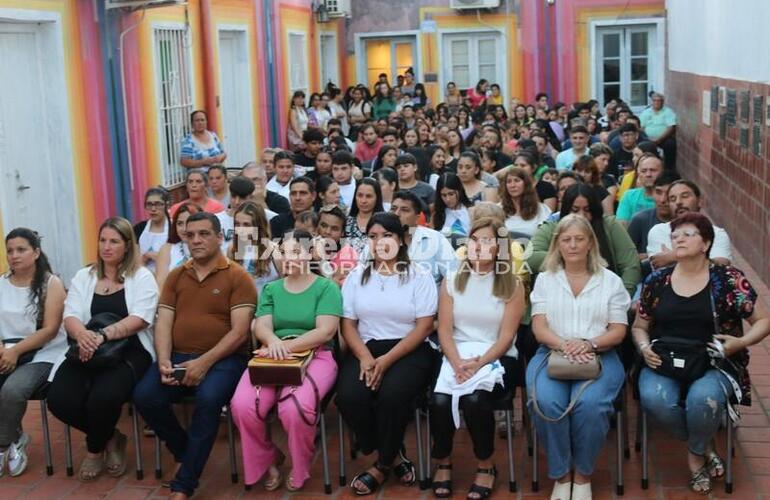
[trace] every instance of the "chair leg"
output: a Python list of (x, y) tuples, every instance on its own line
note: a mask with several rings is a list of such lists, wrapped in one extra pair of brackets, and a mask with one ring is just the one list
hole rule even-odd
[(324, 493), (328, 495), (332, 494), (332, 486), (330, 477), (329, 464), (328, 447), (327, 443), (326, 422), (324, 413), (322, 411), (319, 421), (321, 440), (322, 462), (323, 467)]
[(642, 441), (641, 443), (642, 435), (642, 416), (643, 412), (640, 404), (638, 404), (637, 409), (636, 433), (635, 442), (635, 451), (640, 452), (642, 448)]
[(418, 462), (418, 466), (417, 468), (419, 485), (421, 486), (424, 481), (424, 470), (425, 465), (424, 463), (422, 434), (420, 410), (418, 408), (414, 410), (414, 416), (415, 420)]
[(727, 419), (727, 450), (726, 465), (725, 492), (732, 495), (733, 489), (733, 462), (734, 440), (733, 431), (734, 433), (734, 425), (728, 414)]
[(621, 397), (622, 397), (621, 403), (622, 413), (623, 423), (622, 421), (623, 429), (623, 454), (625, 459), (630, 459), (630, 449), (629, 426), (629, 416), (627, 392), (624, 386)]
[(46, 467), (46, 475), (49, 476), (53, 475), (52, 447), (51, 446), (50, 432), (47, 413), (46, 400), (40, 400), (40, 409), (44, 443), (44, 451)]
[(625, 412), (621, 410), (616, 413), (617, 427), (617, 469), (616, 494), (621, 497), (624, 493), (623, 470), (624, 455), (626, 439), (625, 428), (626, 420), (624, 416)]
[(129, 413), (132, 418), (133, 435), (135, 452), (136, 468), (136, 476), (137, 480), (143, 480), (143, 464), (141, 448), (141, 439), (138, 412), (133, 407), (133, 405), (129, 405)]
[(234, 485), (238, 483), (238, 476), (236, 452), (234, 433), (234, 424), (229, 405), (226, 410), (227, 418), (228, 446), (229, 450), (229, 456), (231, 472), (231, 481)]
[(345, 463), (345, 443), (344, 422), (341, 415), (338, 414), (338, 428), (339, 450), (339, 486), (344, 488), (347, 484), (346, 478)]
[(66, 475), (70, 477), (74, 475), (73, 468), (73, 462), (72, 451), (70, 426), (65, 424), (65, 432), (64, 436), (65, 442), (65, 455)]
[(509, 492), (514, 493), (517, 491), (517, 485), (515, 475), (515, 471), (513, 449), (512, 405), (510, 408), (506, 409), (505, 413), (506, 423), (506, 436), (507, 442), (508, 462), (509, 484)]
[(161, 479), (162, 477), (161, 449), (161, 443), (160, 439), (156, 435), (154, 439), (155, 457), (155, 475), (156, 479)]
[(423, 479), (420, 484), (420, 489), (424, 490), (429, 488), (431, 480), (431, 451), (432, 453), (431, 446), (432, 442), (431, 440), (430, 411), (429, 406), (426, 410), (426, 433), (424, 441), (425, 443), (425, 466), (423, 474)]
[(538, 438), (537, 433), (534, 422), (534, 419), (530, 419), (532, 420), (532, 445), (533, 449), (532, 460), (532, 492), (539, 492), (539, 484), (538, 457)]
[(642, 467), (641, 488), (646, 490), (649, 486), (648, 455), (648, 439), (647, 414), (640, 410), (641, 434)]
[(530, 417), (527, 410), (527, 396), (526, 389), (523, 385), (520, 389), (522, 413), (522, 427), (525, 431), (527, 442), (527, 448), (528, 454), (531, 458), (533, 455), (533, 429)]

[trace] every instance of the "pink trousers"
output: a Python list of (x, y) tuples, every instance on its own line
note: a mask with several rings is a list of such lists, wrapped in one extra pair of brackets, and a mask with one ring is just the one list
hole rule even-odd
[[(292, 465), (291, 476), (293, 486), (300, 486), (309, 478), (312, 458), (314, 453), (315, 425), (307, 425), (315, 422), (320, 401), (330, 390), (334, 384), (337, 372), (337, 366), (330, 350), (316, 352), (306, 371), (316, 383), (319, 395), (318, 402), (313, 387), (307, 377), (302, 386), (277, 388), (273, 386), (262, 386), (258, 391), (251, 385), (248, 370), (241, 377), (231, 402), (231, 409), (235, 422), (240, 432), (244, 466), (245, 484), (250, 485), (258, 482), (277, 458), (278, 449), (270, 440), (264, 418), (277, 403), (278, 417), (287, 434), (288, 450)], [(276, 402), (293, 391), (294, 396), (280, 402)], [(300, 414), (294, 400), (295, 396), (304, 416)]]

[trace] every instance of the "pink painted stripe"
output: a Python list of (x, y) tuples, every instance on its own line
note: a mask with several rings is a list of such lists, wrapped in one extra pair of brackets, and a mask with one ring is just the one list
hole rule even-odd
[[(267, 61), (265, 55), (267, 54), (266, 39), (264, 26), (265, 20), (265, 14), (262, 2), (257, 0), (255, 4), (256, 47), (257, 81), (258, 88), (257, 93), (257, 105), (260, 129), (261, 140), (263, 147), (271, 147), (269, 114), (271, 111), (267, 101), (269, 80), (267, 74)], [(258, 152), (258, 159), (261, 158), (261, 152)]]
[(99, 36), (99, 25), (94, 21), (93, 2), (77, 2), (76, 4), (80, 35), (80, 55), (83, 74), (79, 76), (82, 80), (86, 121), (85, 131), (88, 135), (88, 152), (90, 169), (86, 173), (86, 167), (79, 167), (78, 176), (89, 175), (92, 185), (92, 192), (94, 207), (94, 216), (98, 223), (116, 211), (114, 192), (114, 174), (112, 162), (110, 138), (108, 128), (105, 87)]
[(274, 58), (275, 70), (278, 74), (273, 76), (274, 80), (278, 82), (276, 95), (278, 102), (274, 104), (274, 112), (278, 113), (278, 137), (274, 138), (275, 145), (279, 145), (282, 147), (287, 147), (286, 133), (288, 125), (288, 118), (289, 82), (287, 81), (282, 85), (279, 83), (284, 81), (284, 53), (283, 49), (284, 37), (283, 23), (281, 17), (280, 4), (276, 4), (274, 8), (274, 18), (272, 19), (274, 48), (275, 60)]
[(541, 51), (543, 34), (540, 28), (540, 2), (522, 2), (520, 13), (521, 18), (520, 23), (522, 29), (521, 46), (523, 69), (525, 74), (523, 91), (524, 95), (516, 96), (524, 102), (529, 102), (537, 92), (544, 88)]

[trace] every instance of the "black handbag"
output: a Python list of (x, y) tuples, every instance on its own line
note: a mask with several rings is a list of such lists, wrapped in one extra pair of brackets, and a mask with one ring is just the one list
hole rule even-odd
[(652, 341), (650, 346), (654, 353), (660, 357), (662, 364), (654, 370), (665, 376), (688, 384), (702, 377), (712, 366), (711, 358), (708, 352), (706, 343), (700, 340), (676, 337), (661, 337)]
[[(108, 341), (100, 345), (91, 358), (85, 362), (80, 362), (80, 350), (77, 342), (73, 339), (68, 339), (70, 345), (66, 355), (66, 359), (72, 362), (77, 362), (90, 369), (101, 369), (113, 366), (123, 361), (124, 357), (123, 355), (131, 340), (131, 337), (127, 337)], [(97, 331), (120, 321), (124, 318), (112, 312), (104, 312), (94, 315), (85, 327), (91, 331)]]

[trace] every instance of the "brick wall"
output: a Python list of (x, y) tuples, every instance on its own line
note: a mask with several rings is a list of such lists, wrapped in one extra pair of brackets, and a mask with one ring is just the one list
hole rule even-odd
[[(770, 228), (770, 161), (767, 156), (770, 149), (770, 127), (766, 126), (767, 102), (770, 97), (770, 85), (669, 71), (666, 80), (666, 104), (675, 110), (679, 119), (677, 134), (678, 146), (677, 166), (681, 175), (697, 183), (705, 193), (705, 210), (715, 223), (727, 230), (734, 245), (766, 282), (770, 282)], [(727, 113), (727, 107), (719, 105), (718, 112), (711, 112), (711, 126), (702, 123), (702, 91), (711, 90), (714, 84), (736, 90), (738, 95), (736, 125), (727, 127), (724, 140), (720, 136), (720, 114)], [(753, 97), (763, 95), (764, 110), (760, 127), (761, 135), (761, 157), (753, 153), (753, 140), (751, 129), (754, 124)], [(742, 120), (740, 110), (740, 91), (750, 91), (751, 103), (748, 123)], [(749, 148), (741, 147), (740, 129), (749, 127)]]

